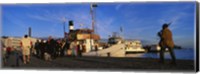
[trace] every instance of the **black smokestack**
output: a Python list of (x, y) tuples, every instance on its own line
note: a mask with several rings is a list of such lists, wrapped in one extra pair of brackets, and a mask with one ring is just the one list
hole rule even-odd
[(74, 29), (74, 25), (72, 20), (70, 20), (69, 23), (69, 32), (72, 32)]

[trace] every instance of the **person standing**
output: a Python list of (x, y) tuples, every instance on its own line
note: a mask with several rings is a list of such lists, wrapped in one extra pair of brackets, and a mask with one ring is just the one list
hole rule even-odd
[(46, 40), (42, 40), (40, 44), (40, 46), (41, 56), (40, 54), (41, 59), (44, 59), (44, 55), (45, 53), (50, 54), (49, 49), (48, 51)]
[(36, 52), (37, 53), (35, 54), (38, 58), (40, 54), (40, 53), (39, 49), (40, 51), (40, 45), (39, 45), (41, 41), (39, 40), (38, 39), (35, 43), (34, 48)]
[(172, 59), (172, 63), (171, 61), (172, 64), (176, 64), (176, 59), (175, 54), (173, 50), (174, 46), (174, 44), (172, 36), (173, 36), (172, 33), (168, 27), (169, 25), (168, 24), (164, 24), (162, 27), (162, 29), (159, 33), (158, 31), (158, 36), (161, 38), (159, 44), (160, 48), (161, 46), (160, 55), (160, 62), (163, 63), (164, 63), (164, 53), (166, 48), (168, 48), (169, 51)]
[(25, 65), (27, 62), (30, 62), (30, 49), (32, 45), (31, 39), (27, 36), (29, 35), (25, 35), (24, 38), (21, 39), (21, 47), (22, 49), (23, 61)]
[(80, 42), (78, 45), (77, 43), (77, 55), (80, 57), (82, 57), (82, 46)]
[(6, 38), (5, 41), (6, 54), (6, 56), (8, 59), (11, 54), (12, 49), (13, 51), (13, 45), (12, 40), (14, 39), (10, 38)]
[(67, 47), (66, 48), (67, 44), (66, 39), (63, 39), (61, 45), (61, 51), (60, 52), (61, 56), (64, 56), (65, 52), (65, 51)]
[(77, 54), (77, 44), (76, 40), (72, 42), (71, 41), (70, 48), (72, 51), (72, 56), (74, 56), (74, 58)]
[(56, 41), (51, 37), (53, 36), (49, 36), (47, 43), (47, 48), (48, 52), (51, 56), (52, 59), (55, 59), (56, 58), (55, 54), (56, 56)]
[(1, 46), (2, 56), (3, 60), (2, 58), (3, 62), (3, 64), (6, 64), (6, 52), (5, 43), (4, 45), (3, 41), (1, 41)]

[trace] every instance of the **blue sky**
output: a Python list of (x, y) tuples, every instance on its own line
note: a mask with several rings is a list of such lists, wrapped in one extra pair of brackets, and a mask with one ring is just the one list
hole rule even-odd
[[(193, 47), (194, 43), (195, 15), (196, 14), (195, 7), (195, 2), (162, 2), (148, 3), (142, 2), (140, 3), (98, 3), (98, 7), (96, 9), (96, 29), (98, 34), (100, 34), (101, 38), (106, 38), (114, 32), (119, 32), (124, 38), (131, 39), (137, 39), (146, 41), (147, 43), (156, 44), (160, 39), (156, 36), (157, 32), (161, 30), (162, 24), (168, 22), (173, 21), (169, 28), (172, 30), (174, 37), (175, 44), (180, 45), (186, 47)], [(32, 36), (37, 37), (45, 37), (49, 36), (58, 37), (63, 37), (63, 30), (62, 17), (66, 17), (67, 21), (69, 20), (73, 20), (75, 25), (75, 29), (80, 28), (92, 28), (91, 26), (90, 3), (81, 3), (73, 4), (67, 3), (69, 4), (20, 4), (6, 5), (2, 5), (2, 35), (9, 36), (22, 36), (27, 33), (28, 27), (32, 27)], [(66, 24), (66, 30), (68, 33), (68, 21)], [(123, 33), (120, 32), (120, 27), (124, 28), (123, 29)], [(80, 24), (84, 25), (81, 27)]]

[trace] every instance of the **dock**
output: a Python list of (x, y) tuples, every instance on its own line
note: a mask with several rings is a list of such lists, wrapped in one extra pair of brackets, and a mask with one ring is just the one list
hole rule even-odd
[(168, 71), (189, 72), (195, 72), (195, 69), (194, 60), (177, 60), (177, 64), (176, 65), (170, 64), (170, 60), (165, 60), (167, 61), (163, 64), (158, 62), (159, 60), (160, 59), (146, 58), (136, 58), (128, 57), (124, 58), (118, 57), (115, 58), (111, 57), (66, 57), (68, 56), (63, 57), (59, 57), (50, 61), (45, 61), (41, 59), (34, 57), (36, 56), (31, 56), (31, 62), (27, 64), (23, 64), (21, 60), (20, 59), (16, 60), (16, 56), (15, 55), (11, 55), (7, 61), (7, 63), (5, 64), (3, 64), (2, 69), (23, 69), (40, 70), (72, 70), (107, 70), (126, 71), (144, 71), (142, 70), (149, 71), (147, 70), (154, 71)]

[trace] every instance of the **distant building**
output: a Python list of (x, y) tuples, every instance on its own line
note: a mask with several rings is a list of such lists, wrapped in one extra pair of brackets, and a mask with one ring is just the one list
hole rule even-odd
[[(16, 37), (2, 37), (1, 39), (2, 43), (6, 46), (4, 47), (11, 47), (15, 49), (20, 49), (20, 43), (22, 38)], [(31, 38), (32, 43), (35, 44), (36, 40), (36, 38)]]

